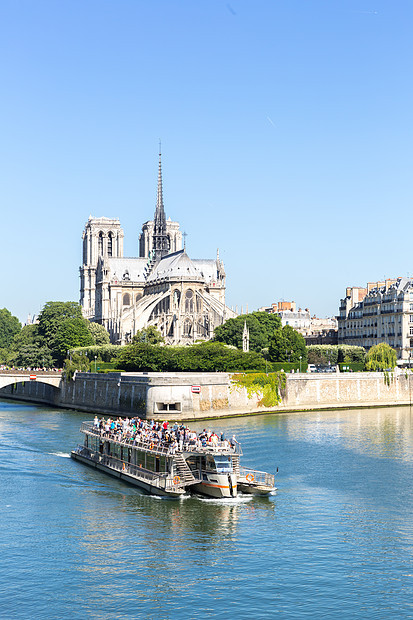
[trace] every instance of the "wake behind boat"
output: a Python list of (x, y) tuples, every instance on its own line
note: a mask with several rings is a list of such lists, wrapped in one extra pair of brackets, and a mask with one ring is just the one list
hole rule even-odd
[(216, 498), (236, 497), (239, 492), (253, 494), (266, 495), (275, 490), (274, 475), (240, 466), (241, 447), (234, 437), (229, 441), (205, 429), (199, 435), (185, 426), (175, 423), (172, 428), (166, 421), (161, 424), (153, 422), (149, 423), (138, 418), (128, 419), (106, 420), (95, 417), (94, 421), (82, 423), (80, 431), (84, 434), (84, 443), (71, 452), (72, 458), (128, 482), (151, 494), (172, 497), (178, 497), (188, 492)]

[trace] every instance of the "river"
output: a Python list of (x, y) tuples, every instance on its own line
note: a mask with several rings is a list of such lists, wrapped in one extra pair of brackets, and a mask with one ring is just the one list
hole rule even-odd
[[(0, 617), (6, 619), (80, 619), (113, 620), (137, 618), (159, 619), (306, 618), (413, 618), (413, 493), (413, 414), (409, 408), (374, 409), (257, 416), (209, 422), (207, 426), (234, 436), (242, 443), (245, 465), (274, 472), (278, 465), (277, 492), (268, 498), (241, 497), (226, 501), (198, 499), (166, 500), (140, 494), (136, 489), (70, 459), (70, 450), (78, 443), (80, 422), (91, 417), (82, 413), (0, 400), (1, 483), (0, 576)], [(206, 423), (191, 424), (197, 431)]]

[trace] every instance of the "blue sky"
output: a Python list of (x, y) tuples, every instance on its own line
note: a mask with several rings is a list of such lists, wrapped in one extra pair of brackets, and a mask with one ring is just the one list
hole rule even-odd
[(346, 286), (413, 273), (410, 257), (413, 146), (412, 35), (413, 5), (412, 1), (226, 0), (71, 0), (3, 0), (0, 4), (1, 122), (0, 156), (2, 233), (2, 267), (0, 273), (0, 307), (6, 307), (21, 319), (38, 312), (48, 300), (78, 300), (82, 232), (89, 215), (119, 217), (125, 232), (125, 256), (136, 256), (140, 225), (153, 216), (156, 199), (158, 139), (162, 140), (165, 211), (187, 234), (187, 251), (194, 258), (214, 258), (218, 247), (227, 272), (227, 304), (253, 310), (281, 299), (293, 300), (320, 316), (335, 315)]

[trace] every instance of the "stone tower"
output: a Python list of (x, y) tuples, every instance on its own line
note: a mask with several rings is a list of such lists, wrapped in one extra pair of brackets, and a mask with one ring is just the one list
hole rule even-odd
[(111, 219), (105, 217), (97, 218), (90, 216), (85, 226), (83, 234), (83, 256), (82, 267), (80, 267), (80, 303), (82, 307), (83, 313), (86, 318), (93, 318), (95, 314), (96, 274), (99, 258), (112, 257), (118, 258), (123, 257), (123, 240), (124, 234), (118, 218)]

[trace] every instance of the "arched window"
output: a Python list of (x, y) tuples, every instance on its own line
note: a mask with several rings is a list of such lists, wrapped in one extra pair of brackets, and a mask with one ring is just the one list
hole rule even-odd
[(144, 295), (140, 292), (136, 294), (135, 302), (137, 303), (142, 297)]
[(114, 233), (110, 232), (108, 234), (108, 239), (107, 253), (110, 258), (113, 254), (113, 234)]
[(173, 305), (174, 309), (178, 309), (179, 307), (180, 299), (181, 295), (180, 291), (176, 289), (173, 294)]
[(196, 308), (198, 313), (202, 312), (202, 300), (200, 296), (198, 294), (196, 297)]
[(186, 291), (185, 298), (185, 312), (189, 313), (193, 313), (194, 311), (194, 299), (193, 291), (189, 289), (189, 290)]
[(192, 324), (190, 320), (188, 319), (186, 319), (184, 323), (184, 336), (186, 337), (190, 337), (192, 333)]
[(130, 304), (130, 297), (129, 293), (125, 293), (123, 296), (123, 305), (125, 306), (129, 306)]
[(98, 254), (101, 256), (103, 256), (103, 236), (104, 238), (103, 232), (100, 232), (98, 236)]

